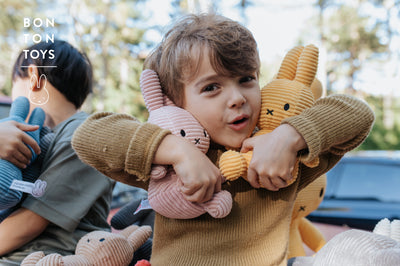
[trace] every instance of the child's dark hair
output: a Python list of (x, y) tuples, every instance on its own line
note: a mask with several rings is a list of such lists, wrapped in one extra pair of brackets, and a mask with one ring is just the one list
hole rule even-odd
[[(87, 56), (79, 51), (70, 44), (61, 40), (56, 40), (53, 42), (41, 42), (33, 45), (21, 51), (13, 67), (12, 76), (13, 82), (17, 77), (22, 78), (29, 77), (28, 68), (22, 66), (28, 66), (31, 64), (37, 66), (39, 77), (44, 73), (48, 81), (72, 103), (78, 108), (82, 105), (88, 94), (92, 92), (93, 74), (91, 62)], [(33, 53), (34, 56), (39, 55), (37, 59), (32, 58), (31, 52), (35, 50), (39, 53)], [(43, 59), (41, 51), (47, 51)], [(49, 52), (54, 49), (54, 56)]]
[[(230, 76), (238, 76), (247, 75), (255, 73), (259, 74), (260, 61), (256, 42), (251, 32), (239, 23), (222, 16), (214, 14), (204, 14), (196, 15), (192, 14), (184, 17), (175, 24), (165, 35), (162, 41), (146, 59), (144, 67), (151, 69), (157, 72), (165, 94), (175, 102), (179, 106), (183, 106), (184, 93), (183, 89), (184, 83), (191, 74), (195, 74), (199, 67), (200, 59), (204, 56), (209, 56), (212, 65), (214, 69), (218, 74)], [(204, 50), (208, 50), (208, 54), (204, 54)]]

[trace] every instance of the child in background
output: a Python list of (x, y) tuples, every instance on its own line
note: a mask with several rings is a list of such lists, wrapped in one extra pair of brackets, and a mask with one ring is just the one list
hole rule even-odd
[[(249, 30), (228, 18), (213, 14), (189, 15), (180, 20), (168, 31), (159, 45), (146, 59), (144, 66), (157, 72), (165, 94), (179, 106), (191, 112), (208, 132), (212, 141), (207, 156), (200, 152), (194, 145), (154, 125), (139, 122), (131, 116), (104, 112), (93, 115), (80, 126), (75, 133), (72, 142), (74, 148), (81, 159), (111, 178), (128, 184), (146, 188), (152, 164), (171, 164), (181, 179), (181, 191), (188, 200), (195, 202), (204, 202), (210, 199), (215, 192), (223, 188), (232, 194), (234, 203), (231, 213), (223, 219), (215, 219), (206, 214), (192, 220), (178, 220), (156, 215), (151, 264), (156, 265), (286, 265), (286, 257), (292, 208), (297, 193), (308, 184), (335, 165), (345, 153), (360, 145), (370, 132), (374, 118), (372, 111), (366, 104), (355, 98), (343, 95), (331, 96), (318, 100), (315, 105), (300, 115), (286, 119), (270, 134), (249, 138), (255, 127), (259, 114), (261, 101), (258, 81), (260, 62), (255, 40)], [(219, 156), (225, 147), (249, 149), (255, 149), (248, 173), (249, 183), (241, 179), (223, 183), (217, 164)], [(301, 164), (298, 177), (292, 185), (286, 185), (292, 178), (291, 173), (299, 151), (308, 155), (307, 161), (319, 157), (320, 164), (313, 169)]]
[[(12, 73), (13, 86), (11, 98), (15, 99), (19, 96), (25, 96), (31, 100), (31, 111), (36, 107), (35, 103), (39, 103), (46, 114), (44, 125), (52, 129), (54, 137), (47, 150), (38, 179), (46, 182), (47, 186), (43, 195), (37, 198), (29, 195), (23, 200), (21, 206), (0, 223), (0, 265), (19, 265), (26, 256), (35, 251), (42, 250), (45, 254), (56, 253), (67, 255), (73, 254), (78, 241), (83, 235), (95, 230), (111, 230), (107, 220), (111, 201), (114, 182), (91, 167), (81, 162), (71, 146), (71, 140), (74, 130), (89, 116), (78, 110), (92, 89), (92, 67), (88, 58), (67, 42), (57, 40), (52, 43), (41, 42), (30, 47), (26, 50), (54, 50), (54, 58), (33, 58), (21, 52), (16, 60)], [(1, 138), (0, 154), (2, 159), (7, 160), (22, 168), (30, 162), (31, 154), (25, 143), (31, 146), (37, 154), (40, 150), (36, 142), (23, 131), (38, 129), (15, 122), (5, 122), (0, 125)], [(40, 78), (42, 74), (46, 76), (47, 82)]]

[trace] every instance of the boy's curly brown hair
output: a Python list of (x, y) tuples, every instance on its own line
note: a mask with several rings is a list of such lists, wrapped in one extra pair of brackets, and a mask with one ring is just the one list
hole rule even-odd
[[(183, 106), (184, 94), (184, 83), (188, 80), (188, 76), (194, 76), (198, 70), (202, 56), (208, 56), (215, 71), (219, 74), (234, 77), (259, 73), (260, 65), (260, 61), (256, 42), (251, 32), (246, 28), (237, 22), (217, 14), (202, 14), (198, 15), (190, 14), (179, 20), (165, 35), (161, 42), (146, 59), (144, 65), (144, 69), (151, 69), (157, 72), (165, 94), (175, 102), (179, 106)], [(208, 55), (203, 54), (208, 50)]]

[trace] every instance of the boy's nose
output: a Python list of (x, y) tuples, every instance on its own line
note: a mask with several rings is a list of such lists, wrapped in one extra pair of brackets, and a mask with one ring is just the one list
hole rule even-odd
[(244, 96), (238, 88), (233, 88), (231, 91), (229, 101), (229, 107), (233, 108), (240, 107), (246, 102), (246, 98)]

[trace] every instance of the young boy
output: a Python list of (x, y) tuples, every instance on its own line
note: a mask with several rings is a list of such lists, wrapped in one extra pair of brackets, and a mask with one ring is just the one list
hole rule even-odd
[[(31, 100), (31, 111), (36, 107), (35, 103), (44, 104), (39, 106), (46, 112), (46, 119), (44, 125), (51, 128), (54, 133), (54, 140), (50, 143), (43, 162), (42, 171), (38, 178), (48, 184), (42, 197), (36, 198), (29, 194), (23, 202), (22, 206), (0, 223), (0, 265), (19, 265), (24, 257), (35, 251), (42, 251), (46, 254), (57, 253), (64, 255), (74, 254), (75, 248), (79, 239), (88, 232), (95, 230), (110, 230), (107, 220), (114, 182), (94, 169), (80, 161), (71, 146), (71, 140), (74, 130), (88, 117), (85, 113), (78, 111), (85, 99), (92, 89), (92, 69), (89, 59), (69, 44), (63, 41), (57, 40), (53, 43), (38, 43), (26, 49), (30, 51), (54, 51), (54, 58), (47, 56), (43, 59), (30, 57), (30, 53), (21, 52), (13, 67), (12, 76), (13, 80), (12, 97), (25, 96)], [(23, 130), (34, 130), (38, 127), (27, 126), (14, 122), (0, 124), (0, 132), (8, 132), (1, 136), (2, 142), (9, 144), (0, 146), (2, 159), (12, 162), (19, 167), (24, 168), (31, 158), (31, 154), (25, 143), (30, 145), (35, 152), (39, 152), (39, 148), (30, 137), (25, 134)], [(39, 77), (43, 74), (47, 77), (47, 82)]]
[[(351, 96), (333, 96), (320, 100), (310, 109), (298, 116), (287, 119), (270, 134), (249, 138), (255, 127), (260, 109), (260, 90), (258, 82), (260, 63), (255, 40), (247, 29), (235, 22), (218, 15), (205, 14), (199, 16), (189, 15), (178, 22), (165, 36), (162, 42), (146, 60), (145, 67), (157, 71), (164, 91), (176, 104), (190, 111), (209, 133), (212, 143), (206, 156), (182, 138), (168, 134), (169, 132), (149, 123), (141, 124), (130, 116), (110, 113), (99, 113), (92, 116), (78, 128), (73, 138), (73, 146), (81, 159), (112, 178), (136, 186), (146, 187), (152, 163), (161, 164), (171, 164), (181, 179), (181, 190), (187, 199), (196, 202), (208, 201), (214, 192), (222, 188), (231, 192), (234, 201), (231, 213), (224, 219), (215, 219), (206, 214), (192, 220), (178, 220), (156, 215), (151, 265), (286, 265), (286, 254), (292, 208), (297, 192), (317, 177), (331, 168), (346, 152), (355, 148), (367, 137), (374, 119), (373, 113), (367, 105)], [(221, 184), (221, 175), (215, 164), (224, 147), (239, 148), (248, 149), (254, 148), (253, 158), (248, 173), (249, 183), (243, 179)], [(308, 168), (302, 164), (295, 183), (287, 187), (296, 157), (300, 150), (308, 153), (307, 161), (319, 156), (320, 165), (315, 168)], [(260, 184), (267, 189), (260, 188)]]

